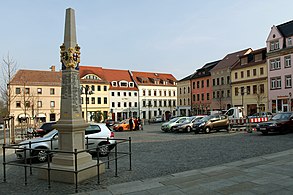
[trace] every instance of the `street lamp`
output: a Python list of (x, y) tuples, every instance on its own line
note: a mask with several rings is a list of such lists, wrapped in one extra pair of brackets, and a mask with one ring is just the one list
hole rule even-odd
[(85, 110), (86, 114), (85, 113), (86, 118), (86, 122), (88, 122), (88, 116), (87, 109), (88, 99), (88, 95), (94, 94), (93, 93), (92, 89), (91, 91), (89, 85), (86, 85), (85, 88), (82, 84), (81, 89), (81, 94), (85, 94), (85, 100), (86, 108)]

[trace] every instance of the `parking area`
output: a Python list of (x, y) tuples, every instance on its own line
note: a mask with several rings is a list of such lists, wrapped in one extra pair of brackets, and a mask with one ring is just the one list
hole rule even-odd
[[(268, 136), (264, 136), (259, 133), (249, 133), (243, 132), (229, 133), (222, 131), (208, 134), (180, 133), (165, 133), (160, 128), (162, 123), (154, 123), (156, 124), (145, 125), (144, 130), (136, 131), (115, 132), (115, 138), (126, 138), (131, 137), (132, 141), (132, 171), (129, 171), (129, 164), (128, 160), (121, 159), (118, 163), (118, 177), (114, 177), (113, 163), (101, 177), (101, 185), (97, 185), (96, 177), (80, 184), (79, 191), (84, 192), (97, 189), (102, 189), (106, 186), (126, 182), (158, 177), (185, 171), (213, 166), (259, 156), (291, 149), (293, 148), (293, 134), (279, 135), (272, 134)], [(31, 177), (28, 182), (28, 186), (24, 186), (22, 178), (23, 173), (23, 169), (19, 169), (9, 168), (8, 184), (0, 183), (0, 186), (4, 193), (11, 193), (12, 189), (15, 194), (22, 193), (28, 189), (32, 188), (37, 192), (41, 190), (47, 193), (62, 193), (67, 194), (74, 193), (74, 186), (66, 184), (54, 183), (49, 191), (47, 188), (47, 183)], [(119, 150), (128, 149), (127, 144), (119, 146)], [(16, 157), (12, 153), (9, 158)], [(27, 194), (35, 194), (29, 190)], [(2, 166), (0, 169), (0, 176), (2, 173)]]

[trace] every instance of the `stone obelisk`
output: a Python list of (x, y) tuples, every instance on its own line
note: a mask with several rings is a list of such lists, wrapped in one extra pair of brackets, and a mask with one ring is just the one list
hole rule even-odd
[[(60, 54), (62, 66), (62, 77), (61, 100), (60, 118), (55, 127), (59, 132), (59, 150), (73, 152), (74, 150), (81, 151), (85, 149), (85, 129), (88, 125), (82, 117), (80, 90), (79, 64), (80, 62), (80, 48), (77, 43), (76, 37), (75, 14), (74, 10), (69, 7), (66, 11), (64, 42), (60, 47)], [(78, 182), (97, 175), (97, 167), (88, 168), (97, 163), (93, 161), (91, 155), (85, 151), (77, 155), (77, 166), (78, 170), (89, 168), (78, 174)], [(75, 166), (75, 155), (72, 153), (58, 153), (53, 156), (52, 163), (52, 168), (59, 168), (65, 170), (74, 170)], [(72, 172), (67, 172), (55, 171), (51, 170), (51, 180), (71, 183), (75, 183), (75, 174)], [(103, 173), (103, 170), (99, 171)]]

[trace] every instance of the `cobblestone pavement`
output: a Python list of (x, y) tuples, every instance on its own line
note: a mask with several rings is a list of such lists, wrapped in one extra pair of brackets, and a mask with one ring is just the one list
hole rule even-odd
[[(112, 194), (119, 194), (119, 192), (111, 189), (117, 187), (122, 188), (124, 182), (132, 182), (131, 185), (138, 186), (149, 186), (146, 182), (153, 181), (160, 182), (164, 179), (176, 179), (178, 175), (186, 176), (202, 170), (210, 170), (208, 167), (212, 167), (211, 170), (216, 169), (223, 166), (228, 169), (225, 164), (233, 162), (246, 162), (245, 159), (250, 158), (262, 159), (258, 161), (257, 166), (267, 163), (259, 156), (285, 151), (293, 148), (293, 134), (263, 136), (256, 133), (249, 134), (242, 132), (233, 133), (229, 134), (225, 132), (207, 134), (177, 133), (163, 133), (160, 129), (160, 124), (153, 124), (151, 125), (146, 125), (143, 131), (121, 132), (115, 132), (115, 138), (126, 138), (131, 137), (133, 158), (132, 163), (132, 171), (129, 171), (129, 162), (128, 158), (119, 159), (118, 166), (118, 177), (114, 177), (115, 174), (113, 161), (110, 164), (110, 169), (107, 169), (105, 174), (101, 174), (101, 184), (97, 185), (97, 178), (93, 178), (80, 183), (78, 190), (81, 193), (93, 192), (93, 194), (99, 193)], [(24, 185), (24, 167), (7, 166), (7, 182), (3, 183), (3, 166), (0, 166), (0, 174), (1, 178), (0, 183), (1, 193), (10, 194), (71, 194), (75, 193), (74, 185), (52, 182), (51, 189), (48, 189), (48, 184), (46, 181), (37, 179), (36, 175), (37, 171), (33, 170), (33, 175), (28, 177), (28, 186)], [(177, 188), (167, 182), (163, 187), (161, 182), (158, 190), (147, 192), (143, 188), (132, 191), (125, 191), (122, 193), (145, 194), (153, 193), (158, 195), (161, 187), (163, 191), (170, 192), (168, 191)], [(119, 145), (119, 150), (128, 151), (127, 143)], [(7, 156), (8, 160), (16, 158), (13, 154)], [(286, 155), (283, 155), (282, 160), (286, 161)], [(130, 189), (129, 185), (125, 184), (126, 187)], [(285, 166), (289, 167), (292, 165), (288, 164)], [(250, 163), (251, 167), (256, 166)], [(209, 177), (209, 175), (204, 176)]]

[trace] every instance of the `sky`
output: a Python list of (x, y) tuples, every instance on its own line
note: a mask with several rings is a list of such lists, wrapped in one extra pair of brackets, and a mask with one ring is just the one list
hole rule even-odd
[(123, 0), (61, 0), (0, 0), (0, 16), (1, 20), (0, 41), (0, 63), (3, 67), (3, 60), (9, 55), (17, 64), (18, 69), (49, 70), (51, 65), (55, 65), (57, 70), (61, 70), (59, 48), (64, 38), (65, 10), (70, 7), (75, 10), (77, 37), (77, 41), (81, 48), (81, 65), (94, 66), (100, 66), (104, 68), (163, 73), (171, 73), (179, 80), (191, 74), (208, 62), (219, 60), (231, 53), (248, 48), (255, 50), (266, 46), (266, 40), (272, 26), (281, 24), (293, 19), (292, 9), (293, 5), (293, 0), (281, 0), (277, 1), (267, 0), (205, 0)]

